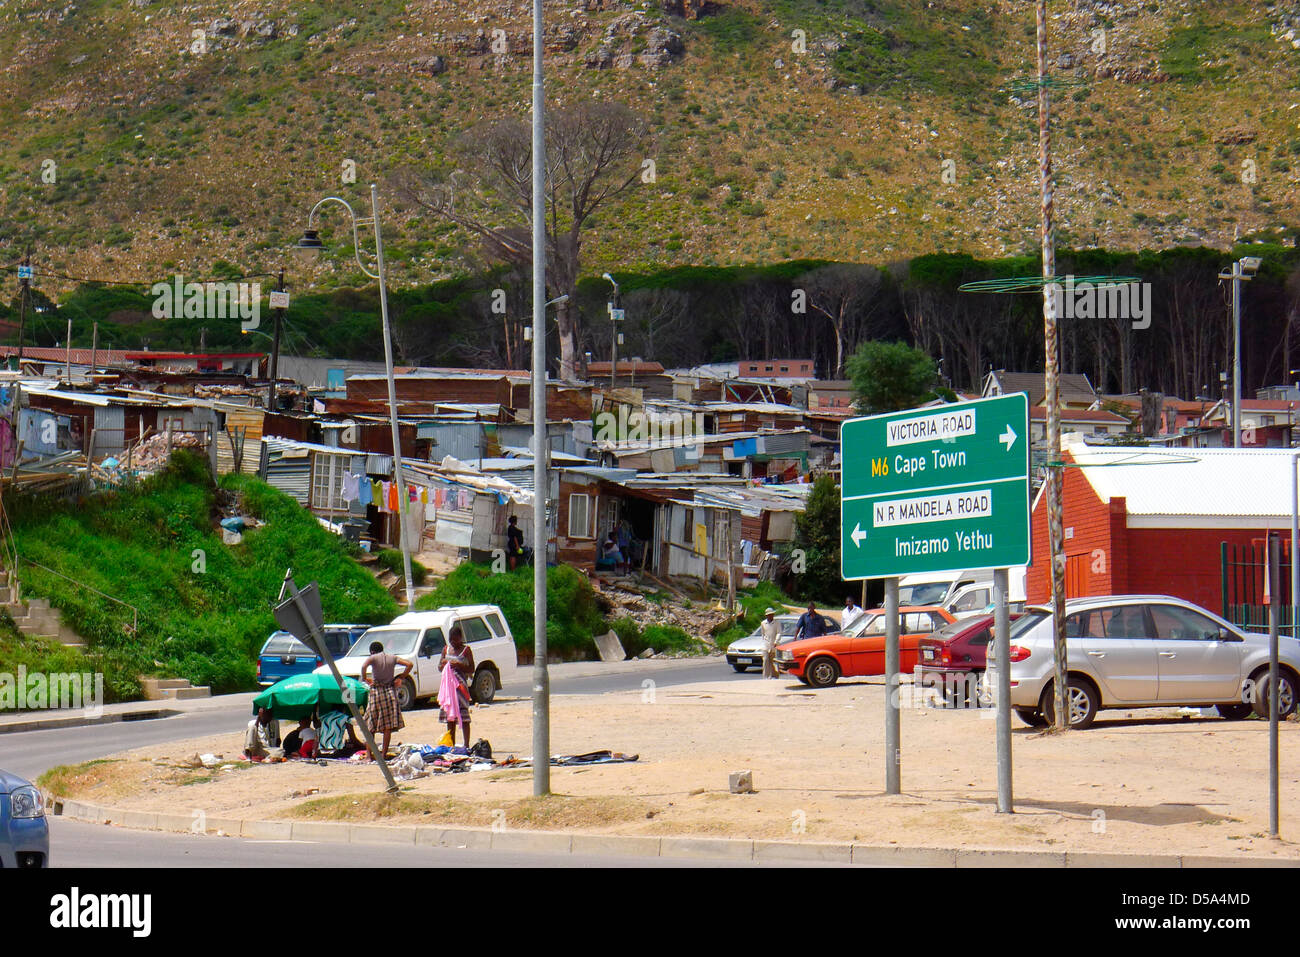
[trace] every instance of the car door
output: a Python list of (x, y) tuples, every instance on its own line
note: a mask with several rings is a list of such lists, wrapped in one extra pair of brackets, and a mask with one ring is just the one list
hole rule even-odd
[(415, 672), (418, 698), (436, 695), (438, 691), (441, 677), (438, 665), (445, 643), (445, 636), (441, 628), (432, 627), (425, 630), (418, 645), (415, 666)]
[(1067, 617), (1067, 646), (1070, 668), (1084, 671), (1096, 679), (1106, 703), (1155, 703), (1158, 699), (1158, 670), (1154, 637), (1145, 606), (1136, 604), (1091, 609)]
[(1177, 605), (1151, 604), (1150, 610), (1156, 634), (1156, 648), (1159, 678), (1159, 698), (1162, 702), (1196, 704), (1240, 700), (1241, 662), (1242, 643), (1220, 640), (1220, 626), (1210, 618), (1190, 609)]
[(846, 673), (857, 675), (884, 674), (884, 651), (886, 618), (885, 614), (876, 614), (868, 617), (864, 622), (858, 622), (853, 626), (855, 633), (853, 637), (846, 639), (847, 653)]

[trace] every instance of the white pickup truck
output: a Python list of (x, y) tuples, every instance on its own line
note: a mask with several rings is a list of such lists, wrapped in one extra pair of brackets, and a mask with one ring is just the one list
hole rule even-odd
[[(504, 679), (513, 675), (517, 667), (517, 652), (514, 638), (500, 609), (494, 605), (469, 605), (439, 608), (435, 611), (408, 612), (398, 616), (389, 625), (372, 627), (359, 637), (344, 657), (336, 662), (341, 674), (358, 678), (372, 642), (379, 641), (386, 651), (413, 662), (415, 667), (411, 675), (401, 680), (397, 688), (400, 707), (404, 710), (414, 707), (417, 701), (436, 699), (440, 683), (439, 660), (452, 626), (459, 625), (474, 658), (476, 670), (469, 687), (474, 700), (480, 703), (491, 702)], [(316, 673), (328, 673), (328, 666), (321, 666)]]

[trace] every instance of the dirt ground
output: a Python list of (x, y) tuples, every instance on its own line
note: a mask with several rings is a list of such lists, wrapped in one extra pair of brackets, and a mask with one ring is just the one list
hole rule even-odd
[[(224, 735), (129, 751), (70, 780), (71, 795), (105, 805), (226, 817), (342, 819), (487, 827), (504, 818), (507, 826), (643, 835), (683, 835), (951, 847), (1300, 857), (1300, 843), (1268, 840), (1268, 725), (1258, 720), (1230, 722), (1214, 717), (1180, 718), (1175, 711), (1104, 711), (1092, 729), (1046, 736), (1013, 720), (1015, 815), (996, 815), (995, 725), (991, 712), (905, 707), (902, 713), (902, 795), (884, 796), (884, 679), (857, 679), (817, 692), (791, 681), (755, 678), (695, 684), (592, 696), (554, 696), (552, 704), (552, 752), (574, 754), (602, 748), (640, 755), (638, 763), (551, 769), (553, 800), (533, 801), (528, 768), (440, 775), (405, 782), (400, 799), (376, 797), (384, 782), (374, 766), (304, 764), (242, 765), (223, 771), (179, 769), (185, 757), (210, 752), (238, 759), (243, 727)], [(500, 698), (495, 704), (474, 709), (472, 735), (489, 739), (497, 759), (531, 754), (530, 701)], [(1283, 722), (1280, 733), (1282, 834), (1300, 832), (1300, 724)], [(399, 741), (434, 744), (442, 733), (435, 709), (410, 713)], [(756, 794), (729, 794), (728, 771), (752, 770)]]

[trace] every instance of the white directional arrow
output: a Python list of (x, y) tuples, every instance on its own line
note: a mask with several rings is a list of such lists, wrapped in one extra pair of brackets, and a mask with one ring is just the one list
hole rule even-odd
[(1011, 427), (1009, 423), (1004, 433), (999, 437), (998, 441), (1004, 444), (1009, 452), (1018, 437), (1016, 432)]
[(851, 537), (856, 547), (861, 547), (861, 543), (867, 537), (867, 533), (863, 531), (859, 522), (855, 526), (855, 528), (851, 534)]

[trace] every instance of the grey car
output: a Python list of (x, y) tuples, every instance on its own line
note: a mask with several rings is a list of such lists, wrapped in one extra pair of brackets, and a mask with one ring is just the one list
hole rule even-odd
[[(1133, 595), (1071, 599), (1066, 602), (1066, 631), (1070, 718), (1071, 727), (1086, 728), (1104, 708), (1215, 707), (1224, 718), (1239, 719), (1255, 713), (1266, 717), (1268, 705), (1269, 636), (1242, 630), (1199, 606), (1171, 596)], [(1010, 676), (1012, 708), (1030, 726), (1054, 722), (1053, 616), (1049, 607), (1031, 606), (1010, 627)], [(1296, 709), (1300, 672), (1300, 641), (1290, 637), (1279, 637), (1279, 713), (1283, 718)], [(989, 668), (997, 666), (991, 654)]]
[(49, 862), (49, 836), (42, 795), (38, 788), (22, 778), (0, 769), (0, 869), (47, 867)]
[[(743, 673), (750, 667), (761, 668), (764, 642), (761, 626), (752, 633), (733, 642), (726, 648), (726, 660), (738, 673)], [(774, 616), (774, 620), (781, 626), (781, 642), (791, 641), (794, 636), (800, 614), (781, 614)], [(835, 634), (839, 629), (838, 623), (823, 614), (822, 621), (825, 634)]]

